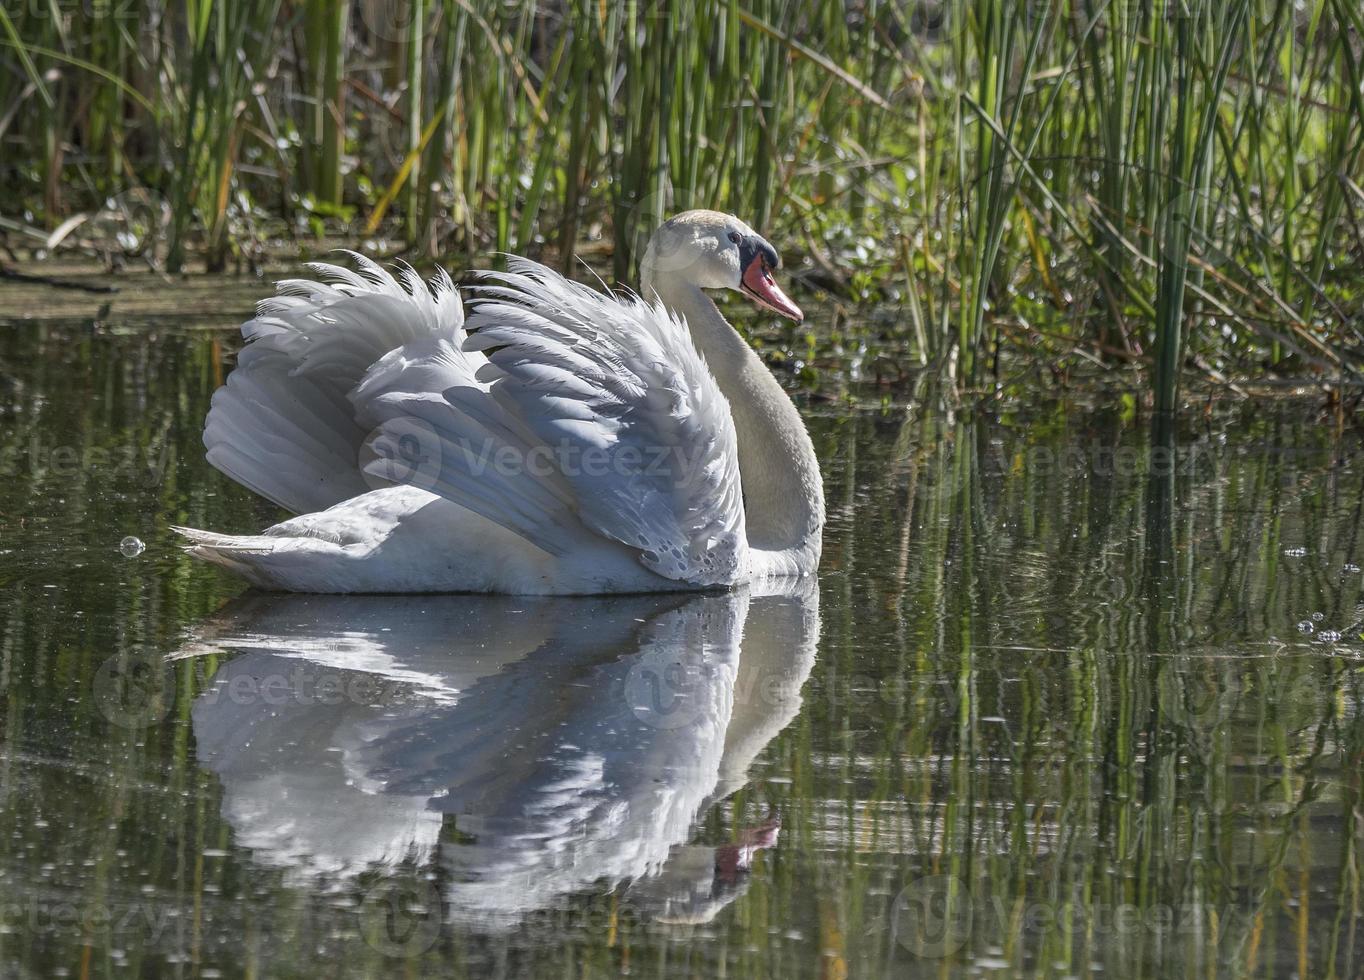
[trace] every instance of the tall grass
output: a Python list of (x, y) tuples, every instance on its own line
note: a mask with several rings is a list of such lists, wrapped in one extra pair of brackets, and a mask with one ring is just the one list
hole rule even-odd
[(170, 8), (183, 14), (183, 27), (188, 45), (188, 81), (173, 129), (176, 141), (172, 154), (177, 178), (169, 182), (172, 216), (168, 263), (176, 270), (183, 264), (192, 215), (199, 216), (207, 262), (211, 271), (223, 268), (229, 246), (228, 216), (240, 146), (249, 119), (244, 114), (253, 78), (264, 64), (264, 50), (251, 41), (254, 24), (274, 22), (278, 16), (281, 0), (187, 0), (182, 6)]
[[(1028, 350), (1059, 362), (1146, 367), (1154, 408), (1174, 410), (1181, 378), (1278, 371), (1356, 377), (1364, 349), (1359, 268), (1364, 242), (1364, 107), (1361, 103), (1362, 13), (1348, 0), (1056, 0), (1046, 3), (724, 0), (427, 0), (402, 6), (371, 0), (199, 0), (183, 5), (23, 0), (0, 17), (0, 229), (29, 244), (132, 187), (150, 189), (171, 203), (170, 268), (200, 253), (216, 268), (279, 237), (377, 237), (381, 248), (421, 251), (456, 265), (502, 250), (546, 256), (570, 271), (583, 245), (610, 247), (616, 279), (629, 282), (646, 235), (671, 211), (703, 205), (734, 211), (769, 233), (813, 284), (903, 306), (905, 327), (882, 339), (972, 390), (991, 390), (1007, 380), (1012, 355)], [(63, 243), (85, 243), (79, 227)]]

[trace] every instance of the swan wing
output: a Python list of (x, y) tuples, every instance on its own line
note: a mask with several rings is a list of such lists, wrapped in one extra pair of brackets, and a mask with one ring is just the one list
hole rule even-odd
[(311, 267), (328, 281), (287, 280), (242, 329), (247, 343), (227, 384), (216, 395), (204, 436), (210, 462), (238, 482), (296, 513), (320, 511), (387, 485), (419, 486), (506, 528), (551, 555), (581, 555), (609, 542), (665, 578), (702, 586), (733, 584), (741, 578), (747, 552), (735, 433), (728, 405), (683, 325), (658, 305), (596, 293), (530, 261), (514, 259), (507, 273), (485, 273), (467, 329), (458, 294), (443, 272), (429, 288), (409, 267), (396, 278), (358, 254), (358, 271), (318, 264)]
[(592, 537), (576, 514), (571, 486), (553, 470), (505, 464), (531, 458), (538, 443), (536, 437), (495, 400), (487, 373), (490, 366), (482, 354), (462, 349), (463, 332), (455, 338), (442, 333), (418, 339), (394, 351), (374, 365), (350, 396), (356, 416), (367, 433), (361, 455), (364, 473), (380, 483), (415, 486), (448, 499), (513, 532), (550, 555), (565, 555)]
[(398, 280), (368, 258), (351, 253), (359, 271), (316, 262), (309, 267), (325, 281), (287, 280), (277, 284), (278, 295), (260, 302), (255, 316), (240, 328), (246, 343), (227, 382), (215, 395), (203, 435), (209, 462), (229, 477), (296, 514), (318, 511), (377, 487), (361, 470), (359, 454), (368, 435), (347, 397), (369, 369), (389, 352), (422, 338), (438, 335), (453, 339), (460, 331), (464, 317), (457, 290), (442, 271), (430, 288), (409, 268), (401, 269)]
[[(484, 354), (491, 398), (553, 454), (557, 472), (568, 485), (579, 516), (588, 529), (637, 551), (642, 564), (666, 578), (701, 585), (730, 585), (741, 578), (747, 549), (736, 437), (729, 406), (684, 325), (657, 304), (599, 293), (529, 260), (513, 259), (507, 272), (485, 273), (471, 300), (464, 350)], [(444, 393), (451, 406), (461, 405), (461, 392)]]

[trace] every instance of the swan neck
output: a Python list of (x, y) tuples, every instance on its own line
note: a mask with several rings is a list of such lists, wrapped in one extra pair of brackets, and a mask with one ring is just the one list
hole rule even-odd
[(757, 575), (799, 575), (813, 572), (818, 561), (824, 513), (823, 489), (816, 455), (800, 414), (777, 380), (701, 288), (663, 273), (656, 274), (646, 266), (642, 283), (645, 298), (658, 298), (669, 311), (685, 320), (692, 338), (729, 404), (736, 432), (748, 538)]

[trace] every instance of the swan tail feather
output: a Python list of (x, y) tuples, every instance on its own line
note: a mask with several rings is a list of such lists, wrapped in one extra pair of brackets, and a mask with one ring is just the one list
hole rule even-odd
[(172, 530), (187, 540), (183, 550), (194, 557), (237, 574), (259, 588), (275, 591), (324, 592), (346, 591), (333, 578), (348, 556), (346, 546), (340, 542), (309, 535), (231, 535), (173, 525)]
[(181, 526), (171, 525), (170, 529), (187, 540), (186, 550), (202, 548), (224, 551), (250, 552), (267, 553), (273, 551), (280, 539), (257, 535), (232, 535)]

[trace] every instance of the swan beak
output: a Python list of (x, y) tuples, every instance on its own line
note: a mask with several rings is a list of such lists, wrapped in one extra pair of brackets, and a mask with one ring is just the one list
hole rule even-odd
[(744, 270), (741, 281), (743, 290), (758, 304), (798, 323), (803, 321), (803, 312), (786, 296), (773, 277), (762, 255), (758, 253), (749, 260)]

